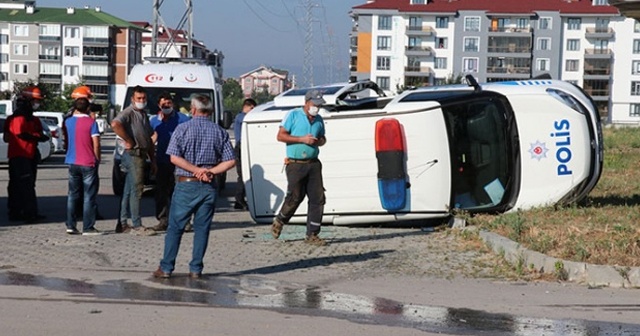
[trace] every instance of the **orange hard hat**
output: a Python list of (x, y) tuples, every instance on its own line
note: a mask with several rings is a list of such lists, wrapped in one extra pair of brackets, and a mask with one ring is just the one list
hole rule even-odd
[(85, 98), (90, 99), (93, 95), (89, 87), (84, 85), (78, 87), (74, 89), (71, 95), (71, 99), (75, 100), (79, 98)]
[(44, 98), (43, 97), (41, 91), (38, 87), (31, 86), (29, 87), (25, 87), (22, 91), (21, 93), (24, 98), (31, 99), (36, 99), (40, 100)]

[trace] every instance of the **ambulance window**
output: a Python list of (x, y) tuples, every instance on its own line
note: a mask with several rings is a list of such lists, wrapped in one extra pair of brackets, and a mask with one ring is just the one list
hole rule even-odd
[(454, 207), (467, 210), (493, 207), (501, 204), (509, 183), (513, 158), (509, 149), (510, 143), (508, 136), (505, 108), (500, 99), (483, 97), (479, 99), (446, 105), (442, 107), (446, 122), (450, 142), (452, 165), (452, 198)]

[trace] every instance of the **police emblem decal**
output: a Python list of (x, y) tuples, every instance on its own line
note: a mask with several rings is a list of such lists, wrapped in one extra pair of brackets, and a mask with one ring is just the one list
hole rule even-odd
[(539, 142), (541, 141), (536, 141), (535, 143), (531, 143), (531, 146), (529, 150), (532, 159), (536, 159), (539, 161), (543, 158), (544, 158), (548, 157), (546, 155), (549, 150), (546, 147), (545, 143)]

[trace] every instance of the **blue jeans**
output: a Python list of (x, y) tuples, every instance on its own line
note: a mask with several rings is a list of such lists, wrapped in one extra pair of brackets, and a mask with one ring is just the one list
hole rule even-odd
[(203, 267), (203, 259), (208, 245), (210, 228), (214, 213), (217, 193), (213, 183), (189, 182), (177, 182), (173, 193), (169, 215), (169, 223), (165, 238), (164, 256), (160, 263), (160, 267), (163, 272), (172, 273), (175, 267), (175, 263), (184, 229), (191, 216), (194, 215), (193, 224), (194, 235), (192, 257), (189, 267), (191, 273), (202, 273)]
[(97, 173), (98, 167), (91, 167), (75, 165), (69, 165), (69, 173), (67, 209), (67, 214), (66, 227), (69, 229), (76, 229), (76, 205), (81, 198), (83, 198), (83, 231), (89, 230), (94, 228), (96, 217), (98, 186), (98, 175)]
[(120, 219), (121, 223), (125, 224), (130, 213), (133, 228), (134, 227), (140, 227), (142, 224), (140, 213), (140, 202), (144, 187), (144, 172), (145, 158), (140, 156), (133, 156), (125, 151), (121, 157), (121, 163), (126, 170), (126, 174), (124, 188), (121, 203)]

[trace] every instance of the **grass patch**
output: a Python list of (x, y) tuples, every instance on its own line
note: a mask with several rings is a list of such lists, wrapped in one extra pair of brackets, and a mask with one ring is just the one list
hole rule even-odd
[[(605, 128), (604, 133), (604, 169), (599, 183), (586, 199), (585, 204), (565, 207), (546, 207), (497, 215), (478, 215), (469, 220), (473, 224), (511, 239), (528, 248), (560, 259), (598, 264), (617, 265), (621, 267), (640, 267), (640, 130), (636, 128)], [(556, 265), (556, 278), (563, 279), (563, 265)]]

